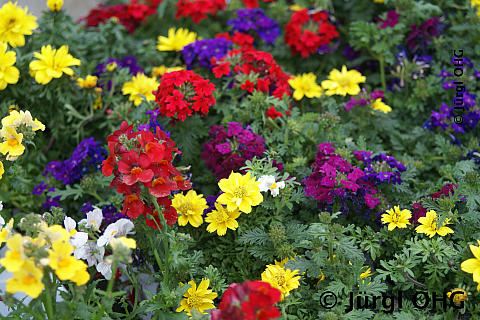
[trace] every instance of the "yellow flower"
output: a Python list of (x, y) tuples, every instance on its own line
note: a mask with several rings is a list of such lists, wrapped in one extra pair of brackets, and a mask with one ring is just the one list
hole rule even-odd
[(435, 234), (439, 234), (441, 237), (445, 236), (449, 233), (455, 233), (451, 228), (444, 226), (449, 223), (450, 219), (447, 218), (440, 228), (437, 229), (437, 224), (438, 218), (436, 213), (433, 209), (427, 212), (425, 217), (421, 217), (417, 220), (421, 225), (415, 229), (417, 233), (423, 233), (432, 238)]
[[(0, 245), (4, 242), (6, 242), (10, 235), (12, 230), (13, 230), (14, 219), (12, 217), (9, 222), (0, 230)], [(1, 161), (0, 163), (1, 165)]]
[[(0, 160), (0, 180), (1, 180), (4, 173), (5, 172), (3, 163)], [(0, 244), (2, 243), (1, 238), (1, 232), (0, 235)]]
[[(480, 289), (480, 247), (474, 246), (475, 245), (470, 245), (469, 247), (471, 251), (474, 256), (474, 258), (469, 259), (461, 263), (461, 270), (467, 273), (472, 273), (474, 282), (477, 282), (478, 286), (477, 287), (477, 291), (479, 291)], [(480, 246), (480, 242), (478, 239), (477, 242)]]
[(45, 130), (45, 126), (37, 119), (33, 120), (33, 118), (29, 111), (22, 111), (18, 112), (17, 110), (12, 110), (8, 116), (4, 117), (1, 121), (2, 125), (2, 129), (0, 131), (0, 137), (6, 137), (9, 135), (8, 128), (15, 130), (17, 129), (17, 127), (23, 124), (30, 127), (34, 131), (40, 130), (43, 131)]
[(107, 71), (111, 72), (115, 70), (117, 67), (117, 66), (116, 62), (112, 62), (106, 65), (106, 67)]
[(381, 220), (384, 224), (389, 223), (388, 228), (389, 232), (395, 229), (396, 227), (401, 228), (406, 228), (407, 225), (410, 224), (409, 220), (412, 216), (410, 211), (406, 209), (402, 210), (400, 210), (399, 206), (394, 206), (394, 209), (386, 210), (387, 214), (382, 214), (382, 218)]
[(372, 104), (372, 106), (374, 110), (378, 110), (386, 114), (390, 112), (392, 109), (391, 107), (387, 105), (383, 102), (382, 102), (381, 98), (377, 98)]
[(44, 285), (42, 281), (43, 273), (41, 269), (35, 266), (33, 259), (29, 259), (24, 262), (21, 268), (13, 273), (13, 278), (6, 280), (6, 291), (13, 294), (20, 291), (25, 293), (33, 298), (37, 298), (44, 289)]
[(196, 41), (197, 34), (195, 32), (191, 32), (187, 29), (181, 28), (175, 31), (175, 28), (170, 28), (168, 31), (168, 37), (160, 36), (158, 38), (157, 50), (162, 51), (178, 51), (182, 50), (184, 46)]
[(198, 194), (193, 190), (189, 190), (186, 195), (180, 193), (176, 194), (172, 200), (172, 205), (177, 211), (180, 216), (178, 218), (178, 224), (183, 227), (189, 223), (194, 227), (199, 227), (203, 222), (203, 210), (208, 208), (206, 200), (203, 198), (203, 194)]
[(47, 7), (52, 11), (60, 11), (63, 5), (63, 0), (47, 0)]
[[(7, 160), (12, 161), (16, 160), (18, 157), (24, 153), (25, 148), (22, 144), (23, 138), (23, 134), (15, 132), (15, 129), (10, 128), (7, 127), (4, 135), (2, 131), (2, 136), (5, 141), (0, 144), (0, 152), (4, 155), (8, 153)], [(2, 130), (3, 132), (3, 127)]]
[(88, 89), (93, 88), (97, 85), (98, 77), (96, 76), (88, 75), (84, 78), (86, 79), (80, 78), (78, 78), (77, 81), (77, 85), (81, 86), (80, 87)]
[(193, 281), (188, 282), (191, 286), (184, 295), (179, 307), (175, 311), (178, 312), (186, 311), (191, 318), (191, 311), (196, 310), (204, 314), (207, 314), (203, 311), (215, 308), (213, 301), (218, 295), (210, 289), (208, 289), (210, 282), (208, 279), (202, 279), (197, 289), (196, 283)]
[(109, 243), (113, 250), (116, 251), (119, 246), (121, 247), (133, 249), (136, 249), (136, 242), (134, 239), (128, 238), (124, 236), (123, 236), (116, 238), (112, 238)]
[(217, 202), (221, 204), (227, 205), (227, 211), (234, 211), (239, 209), (240, 211), (249, 214), (252, 210), (252, 206), (257, 206), (264, 200), (259, 187), (260, 182), (256, 181), (255, 177), (250, 178), (250, 172), (242, 176), (240, 173), (234, 173), (233, 170), (227, 179), (221, 179), (218, 184), (220, 189), (224, 192), (218, 197)]
[(16, 61), (16, 52), (12, 51), (7, 51), (7, 44), (4, 42), (0, 42), (0, 90), (4, 90), (8, 84), (14, 84), (18, 82), (19, 76), (19, 71), (14, 65)]
[(52, 250), (49, 250), (49, 266), (53, 269), (60, 280), (71, 280), (78, 283), (76, 285), (81, 285), (85, 283), (84, 280), (89, 277), (85, 276), (84, 270), (86, 273), (86, 264), (82, 261), (77, 260), (72, 256), (73, 250), (72, 245), (68, 242), (61, 240), (57, 240), (52, 243)]
[(7, 248), (9, 249), (6, 253), (4, 258), (0, 259), (0, 264), (2, 264), (8, 272), (15, 272), (21, 269), (26, 261), (26, 257), (24, 251), (23, 243), (24, 241), (23, 237), (19, 234), (15, 234), (9, 238), (6, 242)]
[(29, 66), (31, 72), (37, 82), (44, 85), (49, 83), (54, 78), (60, 78), (64, 73), (71, 76), (74, 74), (73, 70), (69, 67), (81, 64), (80, 60), (75, 58), (68, 53), (68, 46), (64, 45), (58, 49), (54, 49), (49, 45), (47, 46), (42, 46), (41, 53), (34, 52), (34, 57), (38, 59), (31, 62)]
[(305, 96), (308, 98), (318, 97), (322, 96), (322, 89), (316, 82), (316, 76), (312, 73), (305, 73), (307, 74), (298, 75), (294, 78), (287, 81), (294, 90), (295, 90), (293, 96), (296, 100), (301, 100)]
[(305, 9), (305, 7), (303, 7), (297, 4), (292, 4), (294, 5), (290, 5), (289, 9), (293, 11), (299, 11)]
[(122, 94), (125, 95), (130, 94), (129, 100), (134, 102), (135, 106), (140, 105), (144, 96), (147, 101), (155, 101), (155, 96), (152, 92), (158, 89), (159, 84), (155, 78), (150, 78), (143, 74), (140, 73), (132, 77), (132, 81), (125, 83), (122, 88)]
[(300, 283), (299, 282), (300, 276), (297, 275), (299, 271), (297, 270), (292, 271), (289, 269), (285, 269), (277, 265), (267, 265), (266, 270), (262, 273), (261, 277), (262, 281), (270, 283), (272, 287), (279, 289), (282, 293), (282, 299), (288, 296), (290, 291), (299, 287)]
[(17, 6), (17, 2), (13, 3), (9, 1), (0, 8), (0, 41), (8, 42), (13, 47), (20, 47), (25, 45), (25, 35), (31, 35), (33, 30), (37, 28), (38, 26), (36, 22), (37, 18), (27, 13), (28, 7), (23, 8)]
[(216, 231), (219, 236), (225, 235), (228, 228), (235, 231), (238, 227), (238, 223), (235, 219), (239, 217), (240, 213), (238, 209), (233, 211), (229, 211), (224, 207), (221, 204), (215, 203), (216, 210), (214, 210), (208, 213), (205, 219), (206, 223), (211, 223), (207, 227), (207, 231), (211, 233)]
[(480, 0), (471, 0), (471, 7), (474, 8), (472, 7), (477, 6), (477, 15), (480, 16)]
[(334, 95), (340, 95), (345, 96), (346, 94), (353, 95), (357, 95), (360, 91), (360, 86), (357, 84), (366, 82), (366, 77), (356, 70), (350, 70), (349, 72), (344, 64), (341, 71), (334, 69), (329, 73), (329, 80), (324, 80), (321, 84), (323, 89), (328, 90), (324, 93), (329, 96)]
[(454, 294), (453, 301), (454, 303), (458, 305), (465, 301), (469, 300), (468, 299), (466, 290), (459, 288), (455, 288), (451, 291), (446, 293), (449, 299), (453, 293)]
[(171, 67), (169, 68), (163, 65), (162, 66), (154, 67), (152, 70), (152, 77), (159, 77), (166, 73), (172, 72), (174, 71), (185, 70), (185, 67), (177, 66), (179, 67)]
[(374, 3), (384, 3), (384, 0), (374, 0)]
[(362, 279), (372, 276), (371, 272), (371, 268), (369, 267), (363, 266), (362, 269), (363, 269), (367, 268), (368, 269), (359, 275), (360, 279)]

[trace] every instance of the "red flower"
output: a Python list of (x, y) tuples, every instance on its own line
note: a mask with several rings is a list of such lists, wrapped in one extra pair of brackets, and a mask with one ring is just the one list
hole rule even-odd
[(123, 174), (123, 182), (128, 185), (133, 185), (139, 181), (145, 183), (149, 183), (152, 179), (154, 174), (151, 169), (145, 169), (150, 166), (151, 162), (146, 154), (142, 154), (138, 155), (136, 151), (132, 150), (133, 151), (128, 152), (124, 158), (118, 163), (118, 171)]
[(245, 83), (242, 84), (241, 87), (242, 90), (246, 90), (250, 93), (252, 93), (253, 92), (255, 87), (254, 88), (254, 84), (249, 80), (246, 80)]
[(283, 117), (283, 113), (277, 111), (274, 106), (272, 106), (267, 110), (266, 115), (267, 116), (271, 118), (275, 119), (279, 117)]
[(258, 0), (243, 0), (243, 2), (247, 8), (258, 8)]
[(130, 194), (125, 197), (124, 202), (122, 213), (133, 219), (137, 218), (145, 209), (144, 203), (141, 200), (136, 194)]
[(227, 76), (229, 75), (231, 70), (229, 69), (230, 63), (228, 62), (224, 62), (214, 67), (212, 70), (215, 76), (215, 78), (220, 78), (223, 76)]
[(226, 5), (225, 0), (181, 0), (176, 3), (177, 8), (176, 15), (175, 14), (176, 19), (180, 19), (180, 17), (190, 17), (195, 23), (199, 23), (203, 19), (207, 18), (207, 13), (213, 14), (211, 15), (216, 16), (216, 11), (225, 9)]

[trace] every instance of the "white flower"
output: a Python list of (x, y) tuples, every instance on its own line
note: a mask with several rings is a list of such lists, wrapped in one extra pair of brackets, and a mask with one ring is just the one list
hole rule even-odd
[(97, 243), (98, 246), (104, 246), (109, 244), (110, 240), (115, 237), (126, 236), (126, 235), (135, 232), (130, 232), (134, 229), (134, 224), (128, 219), (119, 219), (114, 223), (110, 224), (105, 230), (103, 235), (98, 238)]
[(98, 247), (95, 241), (88, 241), (84, 246), (80, 247), (78, 251), (76, 250), (74, 253), (74, 257), (77, 259), (82, 259), (87, 261), (89, 267), (94, 266), (92, 265), (97, 265), (103, 261), (105, 251), (105, 247)]
[(98, 263), (96, 267), (97, 271), (101, 273), (105, 278), (105, 279), (110, 280), (112, 275), (112, 265), (106, 262), (102, 261), (103, 262)]
[(70, 236), (70, 243), (74, 248), (74, 256), (76, 252), (77, 256), (78, 255), (77, 251), (87, 243), (88, 239), (88, 234), (84, 232), (77, 232), (76, 227), (76, 223), (73, 219), (69, 217), (65, 217), (64, 222), (65, 229), (69, 232)]
[(276, 197), (279, 193), (279, 189), (281, 189), (285, 188), (285, 182), (283, 181), (277, 183), (274, 176), (269, 175), (265, 175), (260, 177), (258, 181), (260, 182), (259, 187), (260, 191), (265, 192), (270, 191), (273, 197)]
[(102, 222), (103, 218), (103, 214), (101, 209), (95, 206), (93, 211), (87, 212), (87, 219), (82, 219), (79, 223), (79, 225), (85, 225), (86, 228), (91, 228), (95, 231), (98, 231)]
[[(0, 212), (3, 208), (3, 204), (1, 200), (0, 203)], [(3, 218), (2, 217), (2, 219), (3, 219)]]
[(0, 229), (3, 228), (4, 224), (5, 226), (5, 221), (3, 217), (0, 215)]

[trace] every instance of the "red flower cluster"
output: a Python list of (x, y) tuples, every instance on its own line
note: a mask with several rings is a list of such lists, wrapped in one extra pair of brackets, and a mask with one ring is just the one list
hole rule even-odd
[(219, 305), (218, 309), (212, 311), (211, 316), (211, 320), (265, 320), (278, 318), (282, 315), (279, 310), (273, 305), (281, 300), (281, 292), (277, 289), (272, 287), (269, 283), (261, 281), (246, 281), (242, 284), (232, 283), (225, 292)]
[[(243, 0), (244, 5), (248, 8), (258, 8), (259, 6), (259, 4), (258, 0)], [(273, 2), (276, 0), (262, 0), (265, 2)]]
[[(432, 199), (438, 199), (443, 196), (449, 198), (455, 194), (455, 191), (458, 187), (458, 185), (448, 183), (444, 185), (440, 191), (427, 195)], [(421, 217), (425, 217), (426, 215), (427, 210), (422, 204), (421, 200), (419, 200), (412, 205), (413, 212), (413, 216), (409, 221), (417, 223), (419, 218)], [(467, 199), (463, 198), (462, 196), (462, 201)]]
[(155, 135), (149, 131), (133, 131), (133, 126), (124, 121), (119, 129), (107, 138), (110, 156), (102, 162), (102, 173), (106, 176), (115, 175), (109, 187), (115, 187), (117, 192), (125, 195), (122, 213), (133, 219), (137, 218), (142, 213), (146, 219), (146, 224), (156, 229), (160, 223), (159, 214), (155, 209), (150, 199), (145, 199), (141, 194), (142, 188), (148, 190), (149, 194), (156, 198), (157, 203), (160, 207), (168, 225), (175, 224), (177, 217), (177, 212), (171, 205), (171, 201), (168, 197), (172, 191), (191, 189), (190, 181), (184, 180), (179, 171), (172, 165), (173, 153), (181, 153), (166, 133), (158, 128)]
[(267, 116), (273, 119), (275, 119), (279, 117), (283, 117), (284, 115), (284, 114), (276, 110), (277, 109), (273, 106), (272, 106), (267, 110), (266, 115)]
[(215, 90), (215, 86), (209, 80), (202, 77), (190, 70), (181, 70), (164, 74), (160, 80), (160, 85), (157, 91), (154, 92), (161, 115), (165, 116), (174, 120), (179, 120), (183, 121), (194, 113), (199, 113), (206, 115), (209, 111), (209, 107), (215, 105), (216, 101), (212, 94)]
[(217, 10), (221, 10), (225, 9), (226, 5), (225, 0), (179, 0), (176, 5), (177, 7), (176, 15), (176, 19), (180, 19), (180, 17), (191, 17), (194, 23), (198, 23), (203, 19), (207, 18), (207, 12), (215, 16)]
[(253, 49), (254, 37), (248, 34), (242, 33), (238, 31), (234, 31), (233, 35), (231, 35), (227, 32), (221, 33), (219, 33), (215, 36), (216, 38), (221, 37), (225, 38), (225, 39), (230, 41), (237, 45), (242, 49)]
[(255, 90), (270, 94), (280, 99), (284, 94), (291, 95), (290, 85), (288, 83), (289, 75), (285, 73), (282, 69), (276, 62), (271, 54), (267, 52), (261, 51), (251, 48), (245, 48), (243, 49), (237, 49), (230, 51), (226, 57), (219, 59), (212, 58), (211, 64), (216, 65), (212, 70), (216, 78), (230, 75), (232, 70), (234, 74), (243, 74), (248, 75), (252, 73), (257, 76), (255, 84), (250, 80), (240, 83), (240, 88), (250, 93)]
[(143, 3), (139, 3), (139, 0), (131, 0), (129, 4), (107, 5), (100, 5), (96, 8), (91, 10), (87, 16), (80, 20), (86, 20), (87, 26), (92, 27), (97, 26), (102, 23), (105, 23), (112, 18), (117, 18), (122, 25), (132, 34), (143, 21), (148, 17), (156, 14), (158, 5), (164, 0), (147, 0)]
[(329, 23), (328, 14), (324, 11), (318, 12), (310, 15), (307, 9), (303, 9), (292, 14), (290, 21), (286, 24), (285, 33), (285, 42), (291, 49), (293, 55), (299, 54), (303, 57), (307, 57), (315, 52), (320, 46), (330, 44), (331, 40), (338, 37), (339, 35), (335, 27)]

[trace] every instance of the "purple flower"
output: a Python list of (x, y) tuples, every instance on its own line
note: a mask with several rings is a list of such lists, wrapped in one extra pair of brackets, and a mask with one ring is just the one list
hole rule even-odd
[(45, 190), (48, 186), (43, 180), (41, 183), (33, 188), (32, 194), (35, 195), (41, 195)]
[(231, 152), (231, 148), (230, 143), (226, 142), (227, 143), (220, 144), (215, 146), (215, 149), (219, 152), (224, 155), (229, 153)]
[(442, 69), (441, 73), (437, 75), (437, 77), (441, 77), (443, 78), (442, 80), (446, 77), (453, 77), (453, 75), (444, 69)]
[(232, 32), (237, 31), (244, 33), (250, 34), (254, 36), (256, 35), (266, 43), (273, 45), (276, 39), (280, 34), (280, 30), (278, 22), (267, 17), (264, 12), (260, 7), (255, 9), (241, 9), (236, 11), (238, 18), (234, 19), (228, 21), (227, 24), (232, 26)]
[(94, 210), (93, 206), (92, 206), (90, 201), (87, 202), (82, 204), (80, 211), (85, 214), (84, 215), (86, 218), (86, 213), (87, 213)]
[(396, 11), (397, 10), (392, 10), (387, 12), (386, 20), (378, 19), (383, 22), (380, 26), (380, 28), (394, 27), (397, 23), (398, 25), (398, 20), (400, 16)]
[(210, 62), (213, 57), (220, 59), (226, 56), (226, 55), (232, 48), (232, 43), (224, 38), (216, 38), (210, 39), (199, 40), (192, 43), (184, 47), (181, 51), (188, 70), (192, 70), (197, 62), (199, 66), (210, 69), (213, 67)]

